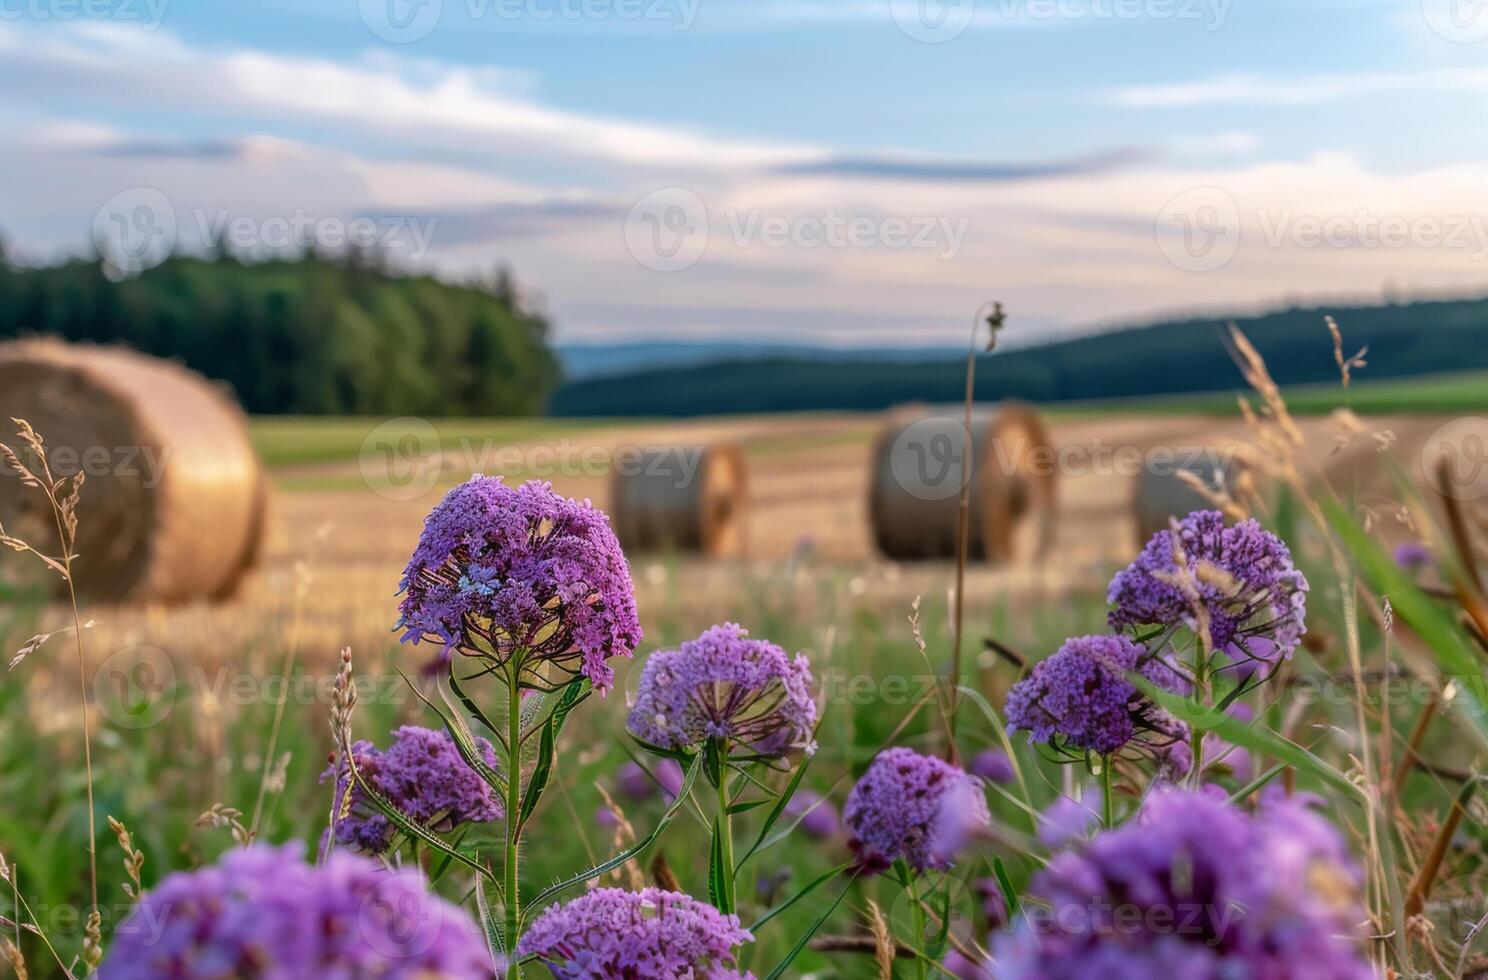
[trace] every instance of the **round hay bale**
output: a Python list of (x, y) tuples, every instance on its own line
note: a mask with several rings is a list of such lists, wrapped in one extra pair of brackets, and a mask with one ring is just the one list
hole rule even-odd
[(610, 516), (617, 535), (625, 549), (637, 552), (674, 551), (696, 553), (711, 557), (734, 557), (744, 551), (746, 476), (744, 457), (736, 444), (703, 445), (635, 448), (619, 451), (612, 460)]
[(882, 431), (875, 446), (870, 477), (869, 516), (874, 539), (882, 555), (898, 561), (956, 557), (965, 446), (971, 446), (971, 485), (969, 515), (969, 557), (996, 563), (1035, 561), (1045, 558), (1053, 542), (1056, 485), (1053, 447), (1045, 426), (1031, 406), (1006, 401), (994, 409), (974, 414), (969, 441), (962, 415), (896, 412)]
[[(75, 575), (79, 591), (95, 601), (172, 601), (229, 596), (256, 561), (265, 531), (268, 485), (249, 438), (245, 414), (218, 386), (177, 364), (120, 348), (65, 344), (51, 339), (0, 343), (0, 419), (24, 418), (43, 436), (54, 475), (85, 474), (85, 483), (79, 504)], [(0, 522), (23, 539), (28, 535), (56, 551), (57, 535), (44, 496), (7, 473), (0, 477)]]
[(1137, 481), (1133, 509), (1138, 546), (1143, 548), (1155, 533), (1169, 528), (1171, 518), (1181, 519), (1195, 510), (1215, 509), (1215, 505), (1181, 476), (1179, 472), (1191, 474), (1209, 487), (1224, 490), (1232, 496), (1238, 496), (1244, 465), (1237, 456), (1212, 449), (1175, 461), (1173, 467), (1160, 470), (1145, 467)]

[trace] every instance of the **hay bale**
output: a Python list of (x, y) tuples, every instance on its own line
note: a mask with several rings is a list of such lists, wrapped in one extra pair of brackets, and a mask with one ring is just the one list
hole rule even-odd
[(870, 481), (869, 515), (874, 540), (883, 556), (897, 560), (952, 558), (956, 556), (964, 453), (968, 442), (971, 449), (971, 481), (968, 554), (971, 558), (997, 563), (1042, 560), (1053, 542), (1056, 482), (1053, 447), (1045, 426), (1031, 407), (1009, 401), (974, 415), (969, 441), (963, 418), (958, 414), (931, 415), (919, 409), (895, 413), (881, 433), (874, 450)]
[(634, 552), (674, 551), (696, 553), (711, 557), (733, 557), (744, 551), (746, 474), (742, 452), (732, 443), (705, 446), (633, 447), (617, 452), (612, 462), (610, 509), (612, 524), (624, 548)]
[[(92, 599), (110, 601), (176, 601), (229, 596), (256, 560), (265, 532), (267, 487), (261, 464), (250, 443), (245, 414), (220, 388), (182, 366), (120, 348), (70, 345), (48, 339), (0, 343), (0, 419), (26, 418), (45, 439), (53, 471), (59, 475), (84, 472), (86, 480), (80, 503), (75, 574), (80, 591)], [(43, 498), (9, 474), (0, 478), (0, 521), (23, 537), (29, 534), (54, 546), (57, 537)]]
[(1194, 510), (1215, 509), (1215, 504), (1178, 474), (1187, 473), (1203, 481), (1204, 485), (1217, 490), (1222, 488), (1233, 497), (1238, 497), (1244, 466), (1239, 457), (1231, 453), (1210, 450), (1174, 462), (1173, 467), (1155, 471), (1149, 467), (1144, 469), (1137, 481), (1133, 502), (1133, 511), (1138, 547), (1143, 547), (1157, 531), (1169, 529), (1171, 518), (1181, 519)]

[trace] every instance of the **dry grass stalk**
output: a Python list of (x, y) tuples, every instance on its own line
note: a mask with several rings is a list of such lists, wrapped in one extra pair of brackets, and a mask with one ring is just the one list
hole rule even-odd
[(112, 816), (108, 816), (107, 821), (125, 855), (123, 865), (131, 881), (123, 885), (123, 890), (131, 899), (138, 901), (143, 894), (142, 881), (142, 870), (145, 859), (143, 852), (135, 848), (131, 834), (123, 823)]
[(8, 937), (0, 936), (0, 955), (11, 967), (17, 980), (28, 980), (29, 974), (22, 953), (16, 944)]
[[(96, 856), (96, 824), (91, 746), (91, 724), (88, 707), (88, 683), (82, 637), (85, 627), (81, 618), (73, 569), (74, 553), (78, 526), (77, 511), (85, 478), (81, 471), (73, 477), (57, 477), (51, 471), (43, 438), (25, 419), (11, 418), (18, 428), (17, 435), (35, 460), (34, 468), (24, 463), (10, 446), (0, 443), (0, 457), (19, 477), (23, 486), (41, 491), (48, 502), (57, 530), (61, 554), (55, 557), (44, 554), (0, 528), (0, 543), (14, 551), (31, 554), (60, 575), (67, 588), (72, 617), (71, 631), (74, 637), (78, 678), (80, 724), (84, 756), (87, 806), (90, 901), (89, 930), (97, 929), (98, 883)], [(101, 947), (85, 945), (84, 959), (93, 967), (101, 959)], [(86, 943), (92, 943), (95, 938), (90, 930)], [(88, 956), (98, 957), (89, 962)]]
[(897, 945), (891, 933), (888, 925), (877, 903), (870, 899), (868, 903), (868, 918), (870, 931), (875, 943), (874, 953), (881, 980), (893, 980), (893, 966)]
[(1342, 386), (1347, 389), (1350, 383), (1352, 370), (1356, 368), (1362, 368), (1366, 366), (1365, 356), (1368, 350), (1367, 345), (1363, 347), (1355, 354), (1346, 358), (1343, 353), (1343, 345), (1342, 334), (1333, 317), (1329, 314), (1324, 319), (1333, 341), (1335, 361), (1339, 369)]
[(214, 803), (209, 810), (200, 815), (196, 822), (197, 827), (229, 828), (235, 843), (245, 846), (253, 840), (253, 832), (242, 822), (243, 812), (237, 809), (220, 803)]
[[(616, 821), (614, 832), (614, 850), (618, 852), (631, 846), (638, 838), (635, 830), (622, 809), (602, 784), (595, 784), (606, 808), (613, 814)], [(639, 891), (645, 887), (645, 878), (638, 860), (633, 858), (609, 873), (616, 883), (633, 891)], [(589, 881), (588, 886), (591, 890), (599, 885), (602, 879), (596, 878)]]

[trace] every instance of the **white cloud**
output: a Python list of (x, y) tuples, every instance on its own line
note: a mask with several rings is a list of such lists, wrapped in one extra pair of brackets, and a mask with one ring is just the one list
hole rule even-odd
[(1253, 75), (1226, 75), (1193, 82), (1130, 86), (1117, 89), (1109, 98), (1117, 104), (1134, 108), (1167, 108), (1215, 105), (1249, 105), (1253, 106), (1308, 105), (1387, 92), (1488, 93), (1488, 67), (1463, 67), (1417, 71), (1319, 75), (1292, 77), (1265, 77)]

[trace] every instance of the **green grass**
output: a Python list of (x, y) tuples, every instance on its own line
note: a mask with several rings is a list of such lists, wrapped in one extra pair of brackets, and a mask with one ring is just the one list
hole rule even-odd
[[(1360, 414), (1445, 414), (1488, 411), (1488, 372), (1466, 372), (1409, 378), (1374, 380), (1357, 377), (1348, 390), (1336, 383), (1294, 386), (1283, 390), (1288, 405), (1294, 415), (1325, 414), (1344, 406)], [(1238, 415), (1235, 392), (1213, 392), (1159, 397), (1055, 403), (1043, 407), (1053, 416), (1061, 418), (1096, 417), (1113, 413), (1148, 414), (1196, 414), (1220, 416)]]
[[(375, 433), (379, 445), (408, 437), (418, 441), (413, 444), (421, 454), (437, 451), (479, 454), (483, 449), (616, 427), (626, 424), (625, 420), (601, 419), (498, 418), (488, 419), (396, 419), (391, 421), (377, 418), (260, 416), (251, 420), (250, 433), (253, 445), (270, 468), (356, 461)], [(427, 439), (431, 427), (438, 444)]]

